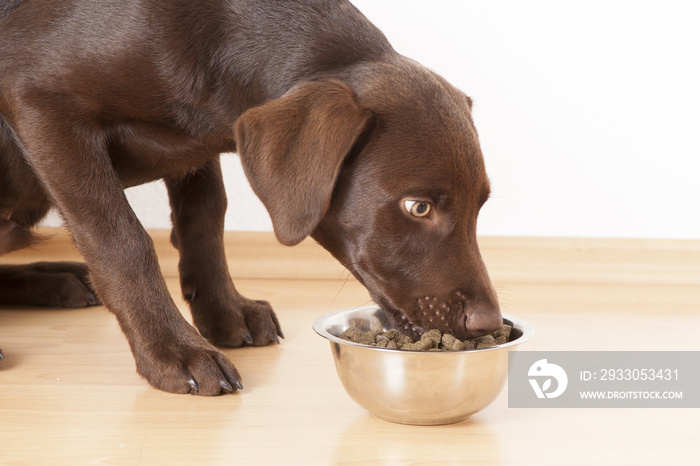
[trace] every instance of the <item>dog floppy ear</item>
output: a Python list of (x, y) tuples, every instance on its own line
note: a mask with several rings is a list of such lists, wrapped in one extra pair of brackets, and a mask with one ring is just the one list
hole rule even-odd
[(249, 110), (237, 120), (234, 130), (237, 149), (245, 173), (254, 191), (266, 207), (271, 217), (275, 233), (281, 244), (296, 245), (313, 231), (329, 208), (332, 192), (344, 159), (372, 117), (372, 112), (359, 106), (352, 91), (344, 83), (329, 80), (302, 83), (281, 97)]

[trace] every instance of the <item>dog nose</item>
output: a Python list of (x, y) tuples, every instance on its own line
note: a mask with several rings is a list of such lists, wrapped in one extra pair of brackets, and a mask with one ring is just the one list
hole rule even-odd
[(501, 327), (503, 323), (502, 315), (498, 309), (477, 308), (469, 311), (467, 315), (466, 324), (469, 338), (474, 338), (493, 333)]

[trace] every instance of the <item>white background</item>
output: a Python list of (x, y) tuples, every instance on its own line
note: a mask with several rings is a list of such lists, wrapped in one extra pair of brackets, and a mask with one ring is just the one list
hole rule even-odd
[[(700, 238), (700, 26), (700, 4), (692, 1), (571, 1), (355, 0), (355, 5), (385, 33), (398, 52), (427, 65), (474, 98), (475, 119), (494, 193), (479, 217), (480, 235), (680, 238)], [(235, 155), (223, 156), (229, 203), (226, 226), (228, 230), (272, 230), (268, 216), (247, 185)], [(133, 206), (147, 228), (169, 228), (168, 201), (162, 185), (154, 184), (127, 190)]]

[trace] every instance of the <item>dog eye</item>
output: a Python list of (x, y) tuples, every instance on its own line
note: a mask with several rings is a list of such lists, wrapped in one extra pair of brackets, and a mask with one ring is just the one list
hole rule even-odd
[(430, 213), (431, 207), (430, 203), (424, 201), (406, 200), (404, 203), (406, 209), (412, 216), (420, 218), (424, 217)]

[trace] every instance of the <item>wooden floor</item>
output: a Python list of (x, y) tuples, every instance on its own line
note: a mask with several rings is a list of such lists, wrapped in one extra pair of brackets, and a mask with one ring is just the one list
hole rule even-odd
[[(210, 398), (166, 394), (151, 388), (136, 375), (130, 351), (112, 315), (103, 307), (83, 309), (0, 309), (0, 345), (7, 358), (0, 363), (0, 464), (55, 465), (103, 464), (122, 465), (193, 464), (444, 465), (533, 465), (556, 464), (585, 465), (624, 465), (700, 464), (700, 409), (508, 409), (506, 391), (490, 407), (461, 424), (437, 427), (404, 426), (378, 420), (356, 405), (345, 393), (336, 376), (328, 344), (310, 328), (314, 318), (328, 311), (361, 305), (369, 300), (367, 293), (324, 252), (308, 240), (295, 248), (279, 247), (269, 234), (230, 233), (227, 239), (229, 263), (239, 289), (248, 296), (272, 301), (287, 337), (279, 346), (225, 350), (243, 375), (245, 389), (239, 394)], [(520, 348), (524, 350), (700, 350), (700, 241), (678, 241), (481, 238), (482, 250), (506, 312), (528, 320), (537, 329), (535, 338)], [(2, 256), (0, 263), (23, 262), (45, 259), (79, 258), (65, 235), (57, 232), (53, 239), (33, 250)], [(164, 232), (153, 232), (164, 272), (183, 314), (189, 314), (178, 291), (175, 255)]]

